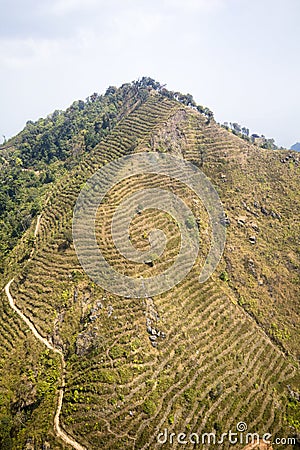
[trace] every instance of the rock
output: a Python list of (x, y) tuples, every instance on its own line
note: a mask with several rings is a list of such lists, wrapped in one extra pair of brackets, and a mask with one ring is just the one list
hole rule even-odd
[(261, 207), (261, 211), (264, 215), (268, 215), (268, 211), (263, 207)]
[(221, 219), (221, 223), (226, 226), (229, 226), (231, 222), (230, 223), (230, 219), (226, 216), (225, 217)]
[(153, 347), (157, 347), (158, 343), (157, 345), (157, 342), (151, 342), (151, 343)]
[(73, 300), (75, 302), (77, 302), (78, 296), (78, 289), (76, 288), (74, 289)]
[(244, 226), (246, 222), (247, 218), (246, 216), (240, 216), (237, 218), (237, 222), (239, 226)]
[(253, 260), (251, 259), (249, 259), (248, 262), (248, 269), (251, 274), (255, 277), (256, 277), (256, 273), (255, 264)]
[(93, 346), (97, 332), (86, 331), (79, 334), (76, 340), (75, 346), (76, 350), (75, 349), (77, 356), (82, 356), (86, 354), (90, 351)]
[(144, 263), (150, 267), (153, 267), (154, 265), (154, 264), (153, 260), (145, 260)]
[(270, 214), (272, 218), (280, 220), (281, 218), (281, 216), (277, 213), (273, 211), (272, 210)]
[(155, 336), (151, 335), (150, 337), (149, 335), (149, 339), (153, 342), (157, 340), (157, 336)]
[(297, 401), (300, 402), (300, 393), (297, 392), (292, 390), (290, 385), (287, 385), (289, 392), (290, 396)]
[(250, 236), (249, 239), (250, 243), (252, 244), (256, 244), (256, 237), (254, 236)]
[(251, 226), (254, 231), (259, 232), (260, 231), (258, 225), (255, 223), (251, 223)]

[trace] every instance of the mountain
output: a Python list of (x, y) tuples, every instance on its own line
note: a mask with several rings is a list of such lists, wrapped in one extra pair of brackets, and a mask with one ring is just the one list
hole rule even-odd
[(300, 143), (296, 142), (298, 143), (295, 143), (295, 144), (291, 146), (291, 150), (300, 151)]
[[(0, 447), (4, 449), (149, 449), (178, 447), (178, 433), (186, 433), (186, 448), (194, 448), (193, 442), (199, 437), (199, 448), (207, 448), (208, 433), (214, 433), (219, 440), (222, 433), (239, 431), (242, 436), (235, 448), (246, 448), (245, 429), (252, 433), (270, 433), (272, 443), (277, 438), (294, 439), (300, 428), (299, 389), (300, 326), (299, 313), (299, 216), (300, 198), (298, 192), (299, 158), (282, 150), (262, 149), (218, 125), (209, 109), (196, 104), (191, 96), (169, 91), (149, 77), (117, 88), (111, 86), (104, 95), (94, 94), (85, 101), (78, 101), (65, 111), (59, 111), (34, 123), (29, 121), (24, 129), (1, 148), (1, 242), (2, 267), (0, 307), (1, 313)], [(178, 157), (177, 179), (163, 173), (154, 175), (147, 172), (124, 179), (135, 166), (121, 172), (121, 181), (106, 194), (98, 210), (95, 232), (99, 249), (117, 272), (133, 278), (158, 276), (172, 266), (181, 248), (181, 227), (164, 209), (144, 208), (139, 196), (139, 190), (160, 189), (180, 197), (196, 218), (186, 217), (187, 237), (199, 228), (201, 248), (191, 270), (172, 289), (149, 296), (122, 296), (105, 289), (90, 279), (79, 263), (72, 235), (74, 208), (87, 180), (100, 169), (124, 156), (151, 155), (155, 151), (162, 161), (174, 156)], [(182, 182), (180, 161), (191, 163), (211, 181), (223, 205), (225, 216), (220, 218), (227, 233), (224, 255), (208, 281), (199, 284), (199, 275), (210, 248), (212, 231), (216, 225), (210, 220), (207, 208), (188, 185), (194, 177)], [(115, 210), (123, 201), (136, 202), (135, 214), (129, 230), (131, 243), (138, 251), (147, 252), (157, 244), (151, 231), (161, 228), (167, 239), (164, 253), (157, 252), (139, 263), (129, 260), (116, 249), (115, 241), (122, 236), (123, 218), (119, 215), (120, 230), (112, 237), (111, 226)], [(232, 443), (226, 438), (218, 448), (232, 448)], [(296, 442), (275, 448), (296, 449)]]

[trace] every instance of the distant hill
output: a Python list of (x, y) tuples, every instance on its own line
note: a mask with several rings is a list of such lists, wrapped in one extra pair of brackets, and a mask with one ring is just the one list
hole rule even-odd
[(300, 153), (300, 143), (298, 142), (296, 143), (292, 146), (291, 145), (291, 150), (299, 151)]

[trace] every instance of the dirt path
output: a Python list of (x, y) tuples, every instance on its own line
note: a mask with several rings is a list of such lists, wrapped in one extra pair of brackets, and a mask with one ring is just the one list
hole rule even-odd
[(14, 279), (11, 279), (5, 287), (5, 292), (9, 301), (9, 304), (11, 307), (27, 325), (37, 339), (50, 350), (59, 355), (61, 362), (61, 385), (59, 393), (57, 408), (54, 420), (54, 428), (56, 433), (65, 443), (70, 445), (76, 450), (86, 450), (86, 448), (82, 446), (76, 441), (65, 433), (61, 428), (59, 422), (63, 399), (65, 383), (65, 363), (64, 356), (61, 350), (54, 347), (46, 338), (42, 337), (36, 329), (34, 325), (21, 311), (15, 304), (12, 296), (10, 292), (10, 287)]
[[(14, 279), (14, 278), (9, 281), (5, 287), (5, 292), (9, 302), (10, 307), (14, 310), (25, 323), (32, 332), (37, 339), (50, 350), (55, 353), (59, 355), (61, 363), (61, 378), (60, 387), (57, 405), (57, 408), (54, 419), (54, 428), (56, 435), (62, 439), (65, 443), (71, 446), (76, 450), (86, 450), (86, 448), (81, 445), (71, 437), (67, 435), (65, 431), (63, 431), (60, 425), (60, 416), (63, 400), (64, 391), (65, 383), (65, 361), (64, 356), (62, 351), (56, 348), (45, 338), (38, 332), (34, 325), (22, 312), (15, 304), (14, 300), (10, 292), (10, 287)], [(36, 237), (40, 226), (41, 214), (37, 218), (37, 223), (35, 228), (34, 237)]]
[(37, 235), (39, 230), (40, 224), (41, 219), (42, 215), (38, 215), (37, 217), (37, 221), (34, 233), (34, 237), (35, 239)]

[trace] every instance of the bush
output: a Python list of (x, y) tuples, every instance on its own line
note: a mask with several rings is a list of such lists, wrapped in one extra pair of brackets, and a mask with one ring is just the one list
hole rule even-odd
[(147, 414), (148, 415), (154, 415), (156, 409), (156, 405), (155, 404), (152, 400), (148, 399), (144, 402), (143, 407), (143, 412)]
[(225, 271), (221, 272), (221, 273), (219, 277), (222, 281), (226, 282), (229, 281), (229, 276), (227, 272)]

